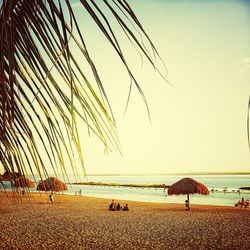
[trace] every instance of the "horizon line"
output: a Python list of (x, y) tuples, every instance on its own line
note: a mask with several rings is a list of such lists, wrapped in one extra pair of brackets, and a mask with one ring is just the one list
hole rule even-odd
[(85, 176), (127, 176), (125, 175), (132, 176), (139, 176), (158, 175), (250, 175), (250, 171), (229, 171), (211, 172), (200, 172), (196, 171), (198, 172), (185, 172), (169, 173), (165, 172), (167, 173), (90, 173)]

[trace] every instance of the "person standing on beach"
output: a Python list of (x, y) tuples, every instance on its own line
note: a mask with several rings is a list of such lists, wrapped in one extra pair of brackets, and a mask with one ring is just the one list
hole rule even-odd
[(241, 208), (245, 206), (245, 201), (243, 197), (242, 198), (240, 203), (241, 207)]
[(185, 200), (185, 204), (186, 210), (190, 210), (190, 207), (189, 200)]
[(55, 202), (54, 201), (54, 199), (53, 194), (50, 194), (49, 198), (51, 203)]

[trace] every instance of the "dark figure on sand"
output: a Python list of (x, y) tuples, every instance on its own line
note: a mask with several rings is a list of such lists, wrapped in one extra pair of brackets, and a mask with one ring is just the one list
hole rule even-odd
[(236, 207), (240, 207), (243, 208), (243, 207), (247, 208), (249, 205), (249, 199), (245, 200), (244, 199), (243, 197), (242, 199), (238, 201), (235, 205)]
[(114, 211), (114, 208), (112, 202), (109, 206), (109, 211)]
[(127, 203), (123, 208), (121, 207), (120, 203), (116, 204), (114, 200), (112, 200), (109, 206), (109, 211), (122, 211), (120, 210), (124, 211), (128, 211), (129, 210), (128, 205)]
[(115, 211), (115, 204), (114, 200), (112, 200), (109, 206), (109, 211)]
[(50, 194), (49, 197), (50, 202), (53, 203), (54, 201), (54, 199), (53, 194)]
[(190, 207), (189, 200), (185, 200), (185, 206), (186, 210), (190, 210)]
[(128, 204), (127, 204), (123, 207), (123, 211), (129, 211)]
[(248, 198), (245, 202), (245, 207), (246, 209), (249, 205), (249, 200)]

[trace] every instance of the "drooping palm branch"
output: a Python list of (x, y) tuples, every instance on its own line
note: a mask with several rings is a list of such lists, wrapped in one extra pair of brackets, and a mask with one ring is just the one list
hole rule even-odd
[[(90, 133), (94, 133), (102, 142), (107, 150), (119, 148), (115, 121), (106, 92), (95, 65), (88, 50), (85, 40), (85, 35), (80, 28), (75, 15), (72, 1), (68, 0), (3, 0), (0, 12), (0, 84), (0, 159), (5, 171), (25, 175), (29, 172), (33, 174), (38, 173), (41, 179), (48, 177), (48, 170), (52, 168), (55, 175), (62, 173), (67, 176), (67, 171), (66, 165), (70, 165), (75, 175), (77, 174), (77, 164), (79, 160), (84, 169), (84, 162), (79, 131), (79, 119), (82, 127), (83, 121)], [(128, 39), (155, 68), (154, 58), (159, 56), (155, 48), (132, 9), (126, 0), (99, 1), (91, 0), (81, 0), (83, 14), (89, 14), (99, 29), (115, 51), (126, 69), (133, 85), (138, 89), (145, 103), (146, 99), (133, 73), (126, 60), (111, 23), (116, 21)], [(77, 49), (77, 57), (72, 51)], [(86, 72), (93, 72), (91, 76)]]
[(248, 142), (248, 146), (250, 150), (250, 96), (248, 102), (248, 106), (247, 121), (247, 130)]

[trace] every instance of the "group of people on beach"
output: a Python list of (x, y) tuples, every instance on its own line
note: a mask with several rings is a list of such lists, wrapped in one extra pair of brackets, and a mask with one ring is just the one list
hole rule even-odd
[(76, 190), (75, 193), (75, 195), (82, 195), (82, 190), (80, 189), (81, 190)]
[(237, 207), (241, 207), (241, 208), (245, 207), (245, 208), (249, 207), (249, 199), (245, 200), (243, 197), (242, 199), (238, 201), (235, 205)]
[(123, 207), (121, 207), (120, 203), (116, 203), (113, 199), (110, 203), (109, 207), (109, 211), (129, 211), (128, 204), (127, 204)]

